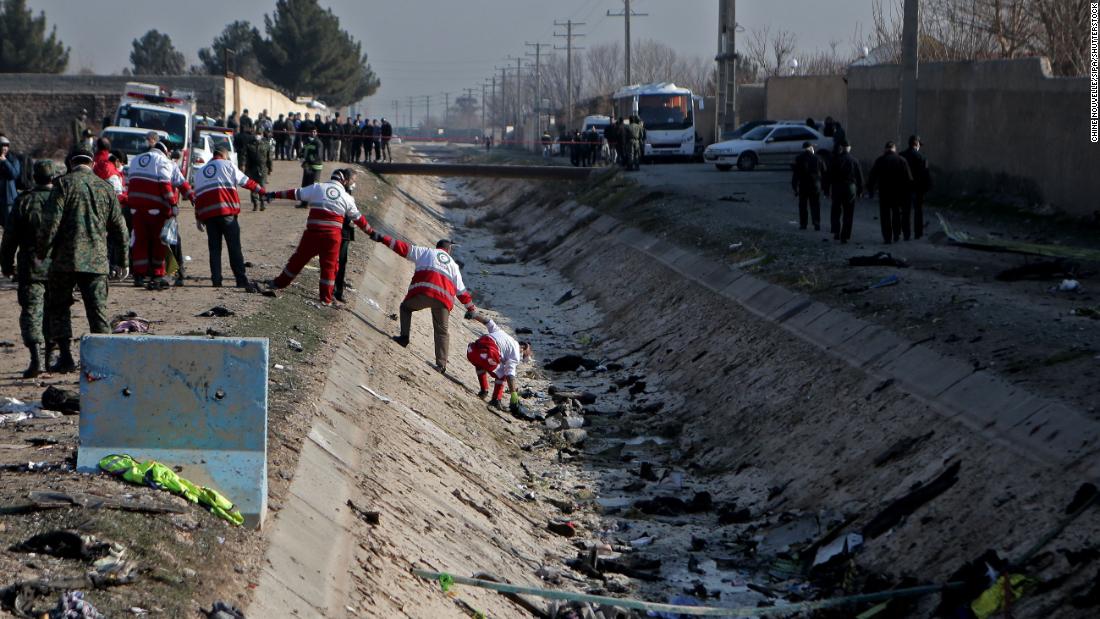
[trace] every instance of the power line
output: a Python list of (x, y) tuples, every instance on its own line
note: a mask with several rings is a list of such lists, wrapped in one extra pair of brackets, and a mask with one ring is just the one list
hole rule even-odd
[[(530, 47), (534, 47), (535, 51), (533, 55), (535, 59), (535, 103), (533, 110), (536, 116), (536, 130), (541, 134), (542, 126), (542, 118), (540, 109), (542, 100), (541, 95), (541, 52), (544, 47), (553, 47), (551, 44), (538, 42), (533, 43), (525, 42), (525, 46)], [(532, 56), (531, 52), (527, 52), (526, 56)]]
[(583, 37), (585, 35), (572, 32), (575, 26), (584, 26), (585, 22), (576, 22), (572, 20), (567, 20), (564, 22), (554, 21), (556, 27), (564, 26), (567, 31), (563, 34), (555, 31), (554, 36), (567, 39), (565, 48), (555, 46), (555, 49), (564, 49), (567, 53), (567, 95), (568, 99), (567, 116), (568, 127), (572, 129), (573, 119), (574, 95), (572, 84), (573, 73), (572, 70), (572, 52), (576, 49), (584, 49), (573, 46), (573, 39), (577, 37)]
[(631, 32), (630, 27), (631, 17), (639, 17), (648, 16), (648, 13), (636, 13), (631, 10), (631, 0), (623, 0), (624, 4), (624, 11), (617, 13), (607, 12), (607, 16), (612, 17), (623, 17), (625, 26), (625, 83), (628, 85), (632, 84), (631, 75)]

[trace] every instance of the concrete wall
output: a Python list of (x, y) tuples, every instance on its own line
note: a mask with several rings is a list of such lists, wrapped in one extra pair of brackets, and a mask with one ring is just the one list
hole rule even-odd
[(745, 84), (738, 86), (737, 91), (736, 111), (738, 124), (755, 120), (767, 120), (766, 88), (764, 84)]
[[(925, 143), (924, 150), (934, 167), (936, 190), (953, 192), (986, 192), (1021, 197), (1031, 205), (1048, 204), (1071, 215), (1088, 217), (1100, 207), (1100, 175), (1088, 170), (1100, 170), (1100, 148), (1089, 142), (1087, 78), (1051, 78), (1047, 62), (1039, 58), (998, 61), (931, 63), (921, 65), (918, 83), (918, 131)], [(860, 159), (869, 165), (887, 139), (902, 140), (898, 126), (898, 69), (897, 65), (851, 66), (848, 77), (848, 137)]]
[(841, 76), (792, 76), (790, 77), (770, 77), (766, 83), (766, 118), (776, 120), (800, 120), (809, 117), (822, 120), (827, 116), (831, 116), (846, 126), (848, 117), (848, 94), (846, 80)]
[(254, 120), (262, 110), (266, 109), (272, 118), (277, 118), (279, 114), (286, 114), (290, 112), (300, 112), (312, 116), (318, 112), (324, 117), (333, 111), (317, 110), (295, 102), (281, 93), (271, 88), (264, 87), (239, 77), (233, 78), (219, 78), (224, 80), (223, 87), (225, 94), (223, 105), (216, 115), (221, 118), (225, 118), (234, 111), (249, 110), (250, 115)]

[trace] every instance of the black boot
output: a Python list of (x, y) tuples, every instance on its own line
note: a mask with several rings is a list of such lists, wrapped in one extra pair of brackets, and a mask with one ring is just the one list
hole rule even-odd
[(28, 346), (30, 357), (30, 363), (28, 367), (23, 373), (23, 378), (32, 378), (40, 375), (43, 371), (44, 362), (43, 364), (42, 346), (36, 343)]
[(48, 340), (45, 344), (44, 351), (43, 364), (43, 368), (48, 369), (52, 364), (52, 358), (53, 354), (56, 350), (56, 344), (53, 342)]
[(76, 370), (76, 364), (71, 354), (70, 345), (70, 341), (66, 341), (57, 343), (59, 353), (57, 363), (49, 369), (51, 372), (62, 373), (69, 373)]

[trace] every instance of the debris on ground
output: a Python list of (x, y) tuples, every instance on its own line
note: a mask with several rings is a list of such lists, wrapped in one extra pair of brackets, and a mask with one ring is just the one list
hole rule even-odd
[(1081, 288), (1079, 281), (1075, 279), (1063, 279), (1056, 289), (1052, 289), (1052, 291), (1065, 292), (1079, 292)]
[(576, 296), (573, 290), (569, 290), (556, 300), (552, 305), (558, 306), (570, 300)]
[(582, 368), (586, 370), (593, 370), (601, 364), (597, 361), (574, 354), (568, 354), (557, 358), (547, 363), (544, 367), (550, 371), (559, 372), (572, 372)]
[(29, 491), (26, 502), (0, 505), (0, 515), (28, 513), (45, 510), (74, 507), (89, 509), (113, 509), (143, 513), (168, 513), (179, 514), (187, 511), (183, 506), (161, 501), (155, 501), (148, 497), (124, 495), (118, 496), (104, 496), (96, 494), (47, 490)]
[(1074, 308), (1070, 313), (1071, 315), (1076, 316), (1090, 318), (1096, 320), (1100, 319), (1100, 306), (1095, 307), (1084, 307)]
[(1056, 260), (1030, 263), (1004, 270), (996, 275), (995, 279), (1002, 281), (1040, 280), (1048, 279), (1071, 278), (1076, 277), (1079, 266), (1075, 263), (1060, 259)]
[(865, 538), (874, 539), (885, 533), (899, 523), (907, 516), (926, 503), (937, 497), (957, 483), (961, 462), (956, 462), (930, 482), (918, 485), (915, 489), (893, 502), (869, 522), (863, 529), (862, 534)]
[(858, 293), (874, 289), (882, 288), (897, 285), (901, 280), (895, 275), (890, 275), (874, 283), (867, 285), (842, 288), (842, 292), (848, 294)]
[(43, 409), (56, 411), (69, 415), (79, 414), (80, 410), (80, 397), (78, 391), (57, 387), (51, 384), (43, 393), (41, 399), (41, 405)]
[(0, 414), (16, 414), (21, 413), (32, 414), (40, 408), (33, 404), (26, 403), (16, 398), (4, 396), (0, 401)]
[(380, 512), (367, 510), (358, 506), (349, 498), (346, 503), (349, 508), (356, 514), (358, 518), (371, 525), (376, 525), (380, 524)]
[(287, 338), (287, 342), (288, 348), (297, 352), (303, 352), (304, 348), (302, 344), (298, 341), (292, 338)]
[(49, 619), (104, 619), (105, 616), (98, 611), (91, 603), (84, 599), (84, 594), (80, 591), (71, 591), (63, 594), (56, 607), (49, 612)]
[(1036, 255), (1049, 257), (1082, 260), (1093, 262), (1100, 262), (1100, 250), (1059, 245), (1051, 245), (995, 239), (978, 239), (963, 231), (955, 230), (941, 213), (936, 213), (945, 234), (953, 242), (961, 246), (988, 251), (1016, 253)]
[(148, 320), (138, 317), (128, 318), (112, 323), (112, 333), (116, 334), (131, 333), (148, 333), (150, 329), (150, 323)]
[(234, 311), (224, 306), (218, 305), (220, 306), (215, 306), (207, 310), (196, 315), (198, 317), (228, 317), (237, 315)]
[(577, 532), (574, 524), (570, 521), (555, 521), (553, 520), (548, 523), (547, 528), (549, 531), (561, 536), (569, 538), (574, 537)]
[(234, 606), (222, 601), (216, 601), (212, 606), (211, 610), (207, 611), (204, 609), (202, 612), (206, 615), (207, 619), (245, 619), (244, 613)]
[(908, 268), (909, 264), (905, 259), (893, 257), (889, 252), (879, 252), (869, 256), (854, 256), (849, 259), (849, 266), (857, 267), (866, 266), (887, 266), (903, 268)]
[(76, 531), (70, 530), (54, 530), (35, 535), (24, 541), (11, 546), (9, 550), (15, 552), (43, 554), (60, 558), (71, 559), (92, 560), (100, 558), (106, 555), (110, 552), (112, 544), (98, 539), (90, 535), (83, 535)]

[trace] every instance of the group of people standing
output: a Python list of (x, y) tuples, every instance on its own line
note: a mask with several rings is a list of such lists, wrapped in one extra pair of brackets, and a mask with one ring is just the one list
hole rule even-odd
[[(924, 229), (923, 208), (924, 198), (931, 187), (932, 180), (928, 161), (921, 152), (920, 136), (910, 136), (908, 149), (899, 154), (895, 142), (889, 141), (885, 144), (884, 153), (875, 160), (866, 182), (859, 162), (851, 153), (851, 147), (841, 126), (828, 117), (825, 122), (824, 136), (833, 138), (833, 149), (818, 152), (812, 142), (803, 142), (802, 151), (792, 163), (792, 188), (798, 199), (800, 229), (805, 230), (811, 222), (815, 230), (820, 230), (820, 203), (822, 195), (831, 198), (830, 232), (836, 240), (846, 244), (851, 238), (856, 200), (866, 192), (867, 198), (873, 198), (876, 191), (879, 195), (879, 217), (883, 242), (887, 244), (913, 238), (920, 239)], [(816, 128), (813, 119), (807, 119), (807, 125)]]
[[(618, 164), (628, 171), (635, 171), (639, 169), (647, 136), (644, 124), (638, 116), (633, 115), (628, 118), (613, 119), (601, 132), (594, 124), (581, 129), (575, 130), (571, 134), (563, 129), (559, 136), (559, 155), (564, 156), (568, 151), (571, 165), (581, 167), (591, 167), (601, 162), (607, 165)], [(549, 132), (545, 130), (541, 137), (544, 157), (550, 157), (553, 140)]]
[(384, 118), (376, 119), (364, 119), (360, 113), (355, 118), (345, 117), (342, 122), (338, 112), (330, 116), (317, 114), (311, 118), (300, 113), (280, 114), (272, 125), (277, 159), (293, 160), (302, 158), (308, 136), (313, 135), (319, 140), (319, 153), (324, 161), (337, 161), (349, 163), (392, 161), (390, 142), (394, 136), (392, 124)]

